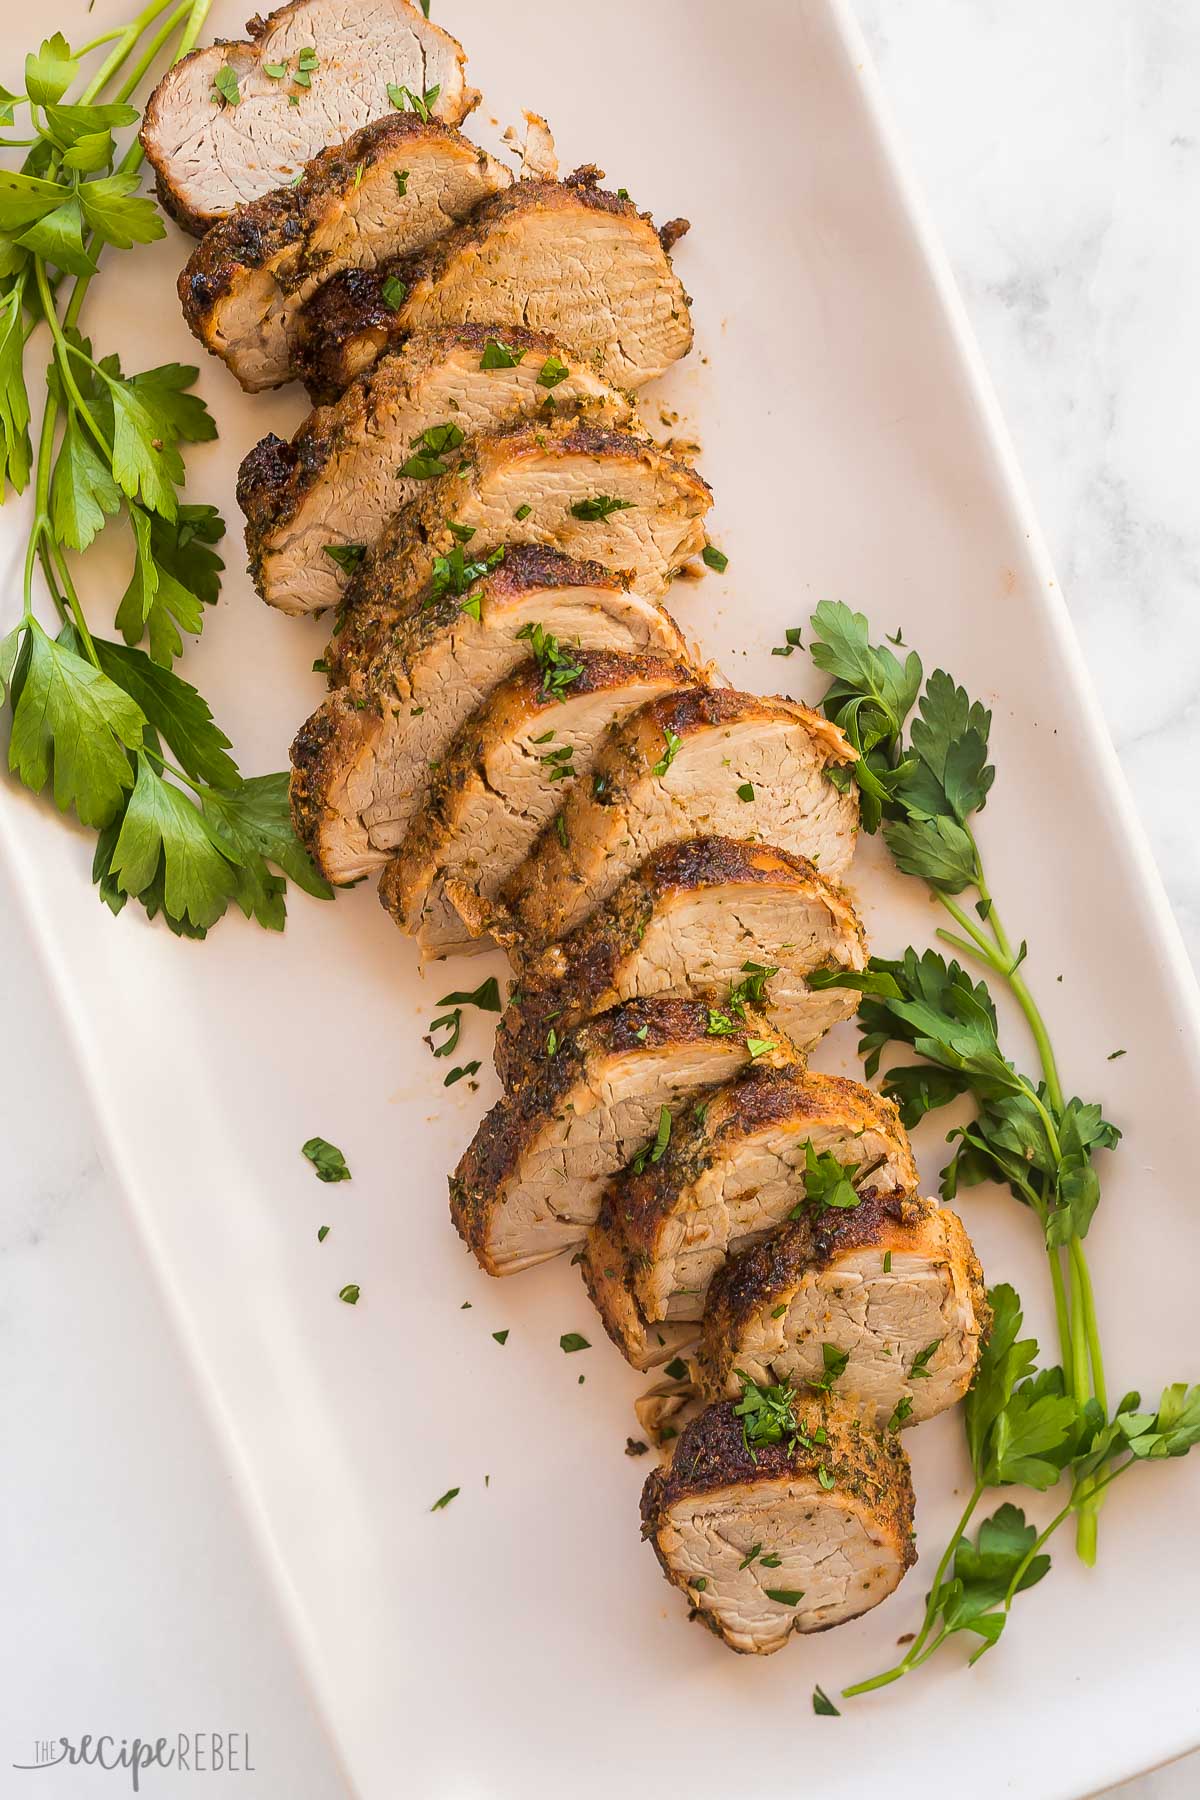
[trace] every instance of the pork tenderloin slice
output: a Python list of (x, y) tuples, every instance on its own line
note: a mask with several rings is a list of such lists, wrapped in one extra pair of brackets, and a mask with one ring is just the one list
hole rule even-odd
[[(478, 104), (479, 94), (464, 82), (465, 56), (459, 43), (406, 0), (295, 0), (267, 16), (249, 21), (246, 41), (222, 41), (184, 56), (158, 83), (146, 107), (139, 141), (155, 173), (160, 201), (184, 229), (198, 236), (237, 207), (289, 182), (325, 147), (393, 110), (388, 86), (405, 87), (419, 98), (436, 88), (427, 110), (454, 127)], [(238, 98), (232, 103), (216, 89), (216, 78), (223, 69), (232, 70)], [(287, 70), (284, 75), (268, 75), (268, 67)]]
[(197, 339), (224, 361), (244, 389), (257, 392), (295, 377), (292, 343), (296, 313), (315, 288), (342, 267), (372, 269), (390, 257), (415, 251), (468, 215), (479, 202), (511, 181), (510, 172), (453, 128), (410, 112), (391, 112), (313, 158), (298, 186), (281, 187), (235, 210), (206, 233), (179, 276), (178, 290), (186, 322)]
[[(608, 725), (656, 696), (673, 690), (692, 677), (687, 666), (665, 658), (580, 650), (572, 653), (567, 669), (556, 672), (531, 661), (495, 689), (468, 720), (438, 767), (426, 798), (380, 882), (379, 899), (403, 931), (416, 939), (424, 960), (494, 947), (489, 935), (495, 896), (543, 826), (557, 814), (572, 784), (588, 780), (595, 748)], [(569, 686), (548, 685), (574, 671)]]
[(656, 1150), (664, 1116), (673, 1117), (701, 1090), (715, 1087), (750, 1065), (790, 1067), (797, 1053), (752, 1010), (733, 1033), (716, 1037), (708, 1031), (708, 1008), (679, 1000), (632, 1001), (565, 1036), (543, 1072), (514, 1095), (503, 1097), (487, 1115), (450, 1181), (451, 1214), (457, 1229), (488, 1274), (507, 1275), (581, 1246), (597, 1214), (605, 1181), (643, 1150)]
[(381, 867), (398, 846), (439, 762), (476, 706), (529, 656), (532, 636), (540, 630), (544, 655), (570, 656), (575, 648), (661, 655), (688, 664), (690, 655), (678, 627), (662, 607), (632, 592), (623, 581), (593, 563), (575, 562), (553, 551), (527, 546), (508, 550), (502, 563), (477, 581), (478, 619), (452, 593), (431, 597), (403, 616), (384, 650), (358, 685), (336, 690), (303, 727), (292, 747), (291, 801), (295, 828), (328, 880), (341, 885)]
[(639, 1172), (627, 1172), (609, 1185), (582, 1259), (582, 1276), (614, 1342), (634, 1367), (651, 1367), (663, 1360), (657, 1340), (662, 1320), (695, 1327), (704, 1315), (710, 1284), (729, 1256), (773, 1234), (806, 1199), (809, 1157), (827, 1153), (846, 1166), (863, 1206), (876, 1193), (916, 1194), (918, 1179), (910, 1145), (895, 1104), (855, 1081), (797, 1070), (756, 1070), (722, 1089), (701, 1112), (682, 1120), (663, 1159)]
[[(354, 270), (330, 280), (307, 303), (299, 327), (299, 355), (310, 391), (319, 399), (335, 394), (408, 331), (465, 320), (544, 330), (568, 343), (617, 386), (635, 390), (662, 373), (692, 347), (689, 302), (652, 220), (629, 201), (596, 186), (596, 172), (585, 168), (562, 182), (524, 180), (482, 204), (472, 218), (425, 252), (365, 275)], [(384, 299), (383, 282), (400, 281), (406, 294), (395, 309)]]
[[(826, 876), (841, 873), (853, 852), (858, 814), (854, 788), (840, 791), (829, 771), (853, 760), (855, 754), (840, 730), (819, 715), (787, 699), (746, 694), (730, 689), (699, 688), (655, 702), (613, 730), (598, 754), (593, 785), (573, 792), (564, 810), (565, 836), (544, 833), (503, 894), (515, 928), (531, 946), (556, 941), (585, 920), (645, 859), (664, 846), (700, 835), (731, 836), (804, 856)], [(657, 773), (669, 751), (669, 767)]]
[(866, 953), (864, 933), (847, 893), (800, 857), (720, 836), (689, 838), (658, 850), (587, 919), (558, 943), (523, 957), (520, 939), (509, 946), (519, 979), (498, 1027), (494, 1050), (497, 1071), (506, 1086), (519, 1085), (542, 1061), (547, 1024), (552, 1016), (562, 1031), (630, 997), (711, 995), (717, 1005), (757, 967), (775, 969), (765, 984), (764, 1008), (802, 1052), (814, 1047), (831, 1025), (854, 1014), (860, 996), (849, 988), (812, 989), (807, 978), (816, 970), (864, 968)]
[(863, 1614), (891, 1594), (917, 1558), (913, 1537), (914, 1500), (908, 1460), (896, 1434), (878, 1430), (836, 1398), (815, 1394), (795, 1397), (796, 1439), (748, 1447), (732, 1402), (711, 1405), (681, 1432), (669, 1465), (650, 1474), (642, 1493), (643, 1535), (651, 1541), (667, 1579), (683, 1591), (695, 1615), (734, 1651), (767, 1654), (782, 1648), (791, 1634), (822, 1630)]
[[(494, 331), (482, 325), (420, 333), (353, 384), (335, 405), (312, 412), (288, 444), (271, 434), (248, 454), (239, 470), (238, 501), (246, 517), (250, 572), (262, 599), (293, 616), (337, 605), (351, 577), (346, 561), (375, 543), (392, 513), (419, 497), (440, 469), (457, 470), (462, 441), (542, 414), (550, 394), (540, 380), (543, 370), (564, 371), (553, 392), (556, 409), (607, 427), (637, 427), (629, 400), (584, 366), (569, 366), (569, 354), (543, 334), (510, 331), (505, 347), (521, 360), (510, 368), (484, 366)], [(450, 427), (446, 449), (437, 454), (422, 434)]]
[(757, 1245), (729, 1259), (710, 1284), (696, 1361), (700, 1384), (709, 1397), (740, 1396), (743, 1373), (762, 1386), (786, 1381), (797, 1388), (828, 1379), (825, 1345), (848, 1359), (832, 1390), (883, 1424), (920, 1423), (956, 1403), (970, 1386), (989, 1316), (982, 1272), (962, 1222), (955, 1213), (916, 1196), (874, 1194), (856, 1209), (803, 1216)]
[[(556, 425), (477, 435), (462, 447), (456, 474), (426, 483), (426, 492), (394, 515), (352, 580), (327, 657), (334, 681), (347, 681), (381, 649), (389, 631), (412, 606), (438, 570), (458, 555), (469, 568), (505, 545), (538, 544), (625, 574), (636, 592), (661, 599), (675, 573), (704, 547), (704, 517), (711, 503), (711, 491), (694, 469), (641, 438), (567, 420)], [(619, 501), (616, 511), (598, 504)]]

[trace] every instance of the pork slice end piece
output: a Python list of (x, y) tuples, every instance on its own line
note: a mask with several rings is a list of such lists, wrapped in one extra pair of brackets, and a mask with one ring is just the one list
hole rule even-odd
[(855, 1210), (804, 1217), (725, 1263), (709, 1289), (697, 1360), (702, 1384), (708, 1394), (740, 1396), (744, 1374), (764, 1385), (785, 1381), (798, 1388), (831, 1379), (833, 1391), (892, 1429), (919, 1423), (956, 1403), (969, 1387), (990, 1317), (982, 1271), (960, 1218), (931, 1200), (894, 1194), (869, 1196)]
[(707, 1007), (683, 1001), (632, 1002), (566, 1036), (539, 1077), (492, 1107), (450, 1181), (451, 1213), (457, 1228), (487, 1273), (506, 1275), (581, 1245), (596, 1217), (606, 1180), (641, 1152), (663, 1155), (673, 1124), (666, 1124), (698, 1089), (714, 1088), (751, 1063), (787, 1066), (796, 1059), (794, 1049), (753, 1012), (735, 1033), (715, 1037), (709, 1032)]
[(411, 821), (400, 849), (383, 873), (378, 897), (400, 928), (415, 939), (425, 960), (492, 947), (498, 891), (545, 823), (558, 812), (572, 784), (589, 779), (594, 748), (610, 721), (689, 680), (688, 667), (665, 658), (577, 649), (556, 670), (531, 661), (496, 688), (466, 722), (440, 762), (424, 802)]
[(278, 188), (238, 208), (208, 230), (181, 273), (177, 286), (186, 322), (195, 336), (225, 362), (246, 391), (261, 391), (295, 378), (293, 339), (297, 315), (308, 295), (340, 268), (372, 269), (393, 257), (418, 250), (512, 180), (506, 169), (451, 127), (411, 112), (392, 112), (322, 151), (307, 164), (300, 184)]
[(418, 98), (437, 87), (428, 109), (452, 126), (458, 124), (480, 97), (465, 83), (462, 46), (406, 0), (295, 0), (262, 19), (251, 20), (246, 40), (220, 42), (191, 52), (162, 76), (146, 107), (139, 139), (155, 174), (161, 202), (183, 228), (198, 236), (237, 207), (287, 183), (333, 139), (343, 138), (393, 109), (388, 86), (409, 88)]
[(908, 1461), (895, 1433), (880, 1432), (835, 1398), (814, 1395), (795, 1398), (796, 1439), (749, 1447), (731, 1402), (713, 1404), (680, 1433), (668, 1468), (650, 1474), (642, 1494), (643, 1533), (651, 1542), (668, 1581), (682, 1590), (697, 1618), (735, 1652), (770, 1655), (793, 1635), (826, 1629), (867, 1612), (893, 1592), (916, 1557), (913, 1535), (914, 1500)]
[(716, 688), (700, 688), (651, 704), (612, 732), (596, 759), (597, 790), (574, 792), (565, 811), (566, 834), (544, 835), (504, 893), (516, 927), (530, 944), (553, 943), (586, 919), (634, 869), (662, 847), (701, 835), (727, 836), (805, 857), (824, 875), (838, 876), (853, 853), (859, 815), (854, 790), (835, 780), (839, 768), (855, 756), (841, 732), (820, 716), (790, 700)]
[(546, 1022), (552, 1013), (565, 1029), (630, 997), (710, 995), (716, 1005), (764, 970), (762, 1005), (802, 1052), (811, 1050), (831, 1026), (855, 1012), (859, 996), (853, 989), (810, 985), (814, 971), (862, 969), (866, 956), (865, 935), (848, 895), (803, 859), (773, 848), (715, 835), (681, 840), (654, 853), (587, 919), (565, 938), (526, 957), (519, 938), (510, 948), (520, 976), (494, 1040), (496, 1068), (506, 1086), (519, 1085), (540, 1062)]
[(307, 722), (293, 746), (292, 807), (297, 832), (328, 879), (339, 885), (382, 867), (398, 847), (435, 771), (467, 718), (489, 693), (527, 659), (535, 637), (546, 655), (568, 656), (575, 645), (591, 650), (659, 655), (687, 663), (687, 645), (669, 614), (596, 564), (575, 562), (555, 552), (525, 545), (509, 551), (501, 564), (479, 581), (479, 618), (451, 594), (415, 607), (405, 618), (361, 684), (336, 690)]
[(505, 349), (513, 364), (494, 368), (488, 354), (496, 334), (487, 326), (458, 326), (417, 334), (349, 388), (334, 405), (314, 410), (286, 446), (273, 436), (249, 453), (239, 472), (238, 501), (247, 519), (246, 538), (252, 578), (266, 602), (294, 616), (338, 605), (360, 557), (375, 544), (391, 515), (420, 498), (439, 471), (456, 473), (466, 441), (541, 415), (552, 395), (542, 379), (547, 370), (554, 379), (555, 414), (626, 429), (637, 427), (629, 400), (545, 335), (526, 331), (510, 333)]

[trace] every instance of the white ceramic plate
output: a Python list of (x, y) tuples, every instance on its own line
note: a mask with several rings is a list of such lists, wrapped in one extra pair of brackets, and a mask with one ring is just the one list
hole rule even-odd
[[(496, 1089), (445, 1091), (420, 1039), (438, 995), (498, 963), (445, 966), (426, 980), (366, 887), (325, 906), (296, 897), (283, 938), (228, 921), (203, 945), (180, 944), (133, 909), (114, 922), (87, 885), (91, 843), (6, 782), (0, 824), (91, 1089), (110, 1154), (188, 1342), (349, 1783), (368, 1797), (589, 1796), (664, 1786), (700, 1800), (755, 1788), (825, 1794), (1078, 1796), (1192, 1746), (1199, 1739), (1194, 1525), (1200, 1465), (1140, 1470), (1104, 1510), (1100, 1567), (1085, 1574), (1063, 1544), (1051, 1577), (1021, 1601), (1006, 1642), (970, 1674), (955, 1651), (836, 1721), (812, 1716), (809, 1697), (885, 1666), (920, 1612), (923, 1568), (864, 1621), (764, 1661), (734, 1658), (694, 1628), (638, 1537), (637, 1496), (646, 1466), (621, 1454), (639, 1381), (607, 1348), (573, 1270), (560, 1263), (500, 1284), (480, 1276), (448, 1226), (444, 1179)], [(698, 352), (655, 393), (700, 440), (730, 573), (676, 591), (673, 604), (742, 685), (820, 691), (803, 657), (772, 661), (768, 650), (825, 595), (862, 607), (993, 705), (997, 784), (982, 829), (989, 868), (1047, 1009), (1069, 1087), (1100, 1098), (1126, 1132), (1091, 1241), (1114, 1389), (1200, 1374), (1191, 1292), (1200, 1254), (1190, 1169), (1200, 1065), (1195, 988), (1085, 679), (1069, 624), (947, 271), (902, 174), (853, 23), (833, 0), (752, 0), (733, 16), (721, 0), (613, 0), (602, 10), (444, 0), (486, 98), (478, 129), (545, 109), (567, 166), (594, 159), (659, 217), (691, 217), (677, 265), (696, 300)], [(247, 400), (215, 362), (201, 376), (223, 439), (190, 457), (194, 497), (221, 502), (231, 527), (225, 597), (185, 668), (211, 699), (248, 773), (282, 766), (293, 730), (321, 694), (309, 667), (324, 631), (267, 612), (241, 574), (233, 485), (238, 458), (268, 428), (289, 432), (304, 410), (294, 394)], [(171, 292), (186, 245), (175, 236), (109, 266), (89, 303), (88, 329), (133, 366), (194, 354)], [(1030, 1224), (1005, 1195), (985, 1189), (964, 1208), (990, 1278), (1015, 1280), (1039, 1329), (1049, 1325), (1044, 1268)], [(911, 1435), (926, 1568), (956, 1516), (965, 1465), (953, 1416)], [(878, 951), (928, 939), (931, 907), (867, 845), (853, 873)], [(345, 1147), (354, 1182), (320, 1187), (298, 1150), (316, 1132)], [(83, 39), (120, 14), (117, 0), (61, 3), (53, 21)], [(6, 508), (0, 526), (11, 615), (21, 508)], [(6, 64), (26, 49), (27, 21), (9, 11), (0, 29)], [(936, 1125), (917, 1134), (926, 1180), (935, 1181), (943, 1146)], [(825, 1046), (823, 1066), (855, 1072), (852, 1029)], [(597, 1348), (564, 1359), (557, 1338), (582, 1329)], [(240, 10), (217, 5), (213, 33), (238, 36)], [(476, 1019), (464, 1048), (487, 1062), (486, 1034)], [(356, 1310), (335, 1298), (347, 1280), (363, 1287)], [(444, 1513), (428, 1508), (452, 1484), (463, 1492)]]

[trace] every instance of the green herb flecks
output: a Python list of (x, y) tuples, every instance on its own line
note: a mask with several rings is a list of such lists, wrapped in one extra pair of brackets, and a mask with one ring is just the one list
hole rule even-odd
[(584, 667), (561, 644), (557, 636), (549, 632), (539, 622), (527, 622), (516, 634), (518, 641), (528, 641), (533, 658), (542, 674), (542, 691), (545, 696), (563, 702), (568, 691), (583, 675)]

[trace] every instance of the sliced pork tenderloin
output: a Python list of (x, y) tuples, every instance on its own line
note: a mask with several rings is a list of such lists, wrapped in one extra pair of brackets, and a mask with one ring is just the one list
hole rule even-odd
[(425, 492), (394, 515), (351, 582), (327, 657), (334, 681), (347, 681), (383, 647), (386, 636), (440, 569), (448, 581), (465, 568), (468, 572), (503, 546), (538, 544), (625, 574), (636, 591), (656, 600), (664, 595), (673, 575), (704, 547), (704, 516), (711, 504), (711, 492), (695, 470), (640, 438), (584, 424), (564, 422), (553, 426), (477, 435), (461, 448), (455, 474), (427, 483)]
[(640, 1155), (650, 1167), (664, 1155), (674, 1129), (672, 1121), (700, 1090), (716, 1087), (750, 1065), (787, 1068), (796, 1060), (793, 1048), (751, 1009), (731, 1034), (712, 1035), (705, 1005), (677, 1000), (632, 1001), (554, 1041), (553, 1052), (542, 1073), (513, 1095), (503, 1097), (487, 1115), (450, 1181), (451, 1213), (457, 1229), (488, 1274), (508, 1275), (582, 1245), (596, 1217), (605, 1183), (618, 1170)]
[(566, 665), (545, 670), (532, 661), (496, 688), (465, 724), (436, 771), (428, 795), (412, 820), (398, 853), (385, 868), (378, 897), (403, 931), (416, 939), (424, 960), (494, 947), (489, 935), (495, 896), (545, 824), (557, 814), (571, 785), (588, 779), (596, 746), (610, 722), (690, 680), (689, 668), (666, 658), (577, 650)]
[(244, 389), (254, 392), (279, 385), (295, 377), (292, 344), (295, 316), (309, 294), (341, 267), (372, 269), (391, 256), (417, 251), (511, 181), (509, 171), (451, 127), (410, 112), (391, 112), (313, 158), (298, 185), (277, 188), (231, 213), (208, 230), (179, 276), (178, 289), (185, 319), (196, 338), (225, 362)]
[(729, 836), (806, 857), (824, 876), (838, 875), (853, 852), (858, 814), (854, 788), (835, 786), (831, 773), (855, 757), (841, 731), (819, 715), (787, 699), (751, 695), (730, 689), (698, 688), (654, 703), (612, 730), (597, 756), (593, 784), (574, 790), (564, 809), (564, 830), (543, 834), (527, 861), (508, 884), (503, 895), (517, 931), (531, 946), (556, 941), (587, 918), (648, 857), (663, 846), (701, 835)]
[(540, 413), (551, 393), (542, 380), (549, 370), (558, 410), (606, 427), (637, 428), (629, 401), (587, 368), (569, 362), (570, 354), (544, 335), (525, 331), (509, 332), (510, 365), (493, 366), (494, 334), (488, 327), (465, 326), (417, 334), (352, 385), (335, 405), (312, 412), (288, 443), (271, 434), (247, 455), (239, 470), (238, 502), (246, 516), (250, 573), (262, 598), (293, 616), (338, 604), (359, 558), (377, 540), (388, 519), (441, 474), (457, 470), (464, 440), (503, 428)]
[(711, 1280), (696, 1360), (701, 1389), (711, 1397), (740, 1396), (743, 1374), (764, 1385), (785, 1381), (798, 1388), (821, 1383), (886, 1425), (918, 1424), (956, 1403), (970, 1386), (989, 1315), (982, 1272), (960, 1218), (931, 1200), (896, 1194), (871, 1194), (856, 1209), (809, 1211), (762, 1242), (729, 1259)]
[[(481, 205), (472, 219), (420, 254), (367, 273), (351, 270), (330, 280), (308, 301), (298, 328), (299, 355), (310, 391), (320, 399), (335, 394), (390, 346), (414, 329), (465, 321), (542, 330), (569, 344), (616, 386), (637, 390), (687, 353), (693, 343), (688, 298), (673, 268), (664, 239), (630, 201), (597, 187), (598, 173), (589, 167), (561, 182), (523, 180)], [(405, 290), (396, 305), (383, 289), (389, 281)]]
[(860, 995), (846, 988), (812, 989), (807, 978), (816, 970), (864, 968), (867, 951), (862, 927), (847, 894), (802, 858), (720, 835), (667, 844), (624, 880), (607, 901), (563, 939), (524, 958), (519, 938), (509, 945), (519, 982), (499, 1023), (494, 1052), (497, 1071), (506, 1086), (519, 1085), (541, 1063), (548, 1022), (557, 1022), (560, 1032), (630, 997), (710, 995), (717, 1006), (748, 983), (762, 987), (761, 1005), (802, 1052), (812, 1049), (831, 1025), (854, 1014)]
[(217, 220), (294, 178), (323, 148), (393, 110), (390, 88), (416, 97), (414, 109), (456, 126), (478, 102), (479, 94), (464, 82), (465, 56), (459, 43), (406, 0), (294, 0), (263, 18), (254, 16), (243, 41), (221, 41), (183, 57), (160, 80), (146, 107), (139, 139), (157, 179), (159, 200), (185, 230), (199, 236)]
[(908, 1462), (897, 1435), (869, 1425), (855, 1410), (826, 1394), (808, 1394), (792, 1398), (794, 1429), (775, 1443), (750, 1442), (732, 1401), (712, 1405), (681, 1432), (669, 1465), (650, 1474), (642, 1493), (643, 1535), (651, 1541), (667, 1579), (683, 1591), (695, 1616), (735, 1651), (769, 1655), (783, 1646), (791, 1634), (825, 1630), (868, 1611), (891, 1593), (917, 1558), (913, 1535), (914, 1499)]
[(536, 650), (545, 676), (571, 666), (576, 649), (659, 655), (687, 664), (690, 656), (677, 626), (664, 609), (594, 563), (573, 561), (552, 550), (524, 546), (506, 551), (503, 561), (471, 582), (469, 611), (454, 591), (427, 592), (394, 628), (384, 650), (359, 683), (335, 690), (301, 730), (292, 748), (291, 801), (296, 830), (327, 879), (342, 885), (380, 867), (399, 846), (432, 775), (467, 718), (492, 690)]
[[(726, 1087), (680, 1123), (658, 1164), (625, 1173), (608, 1188), (581, 1261), (585, 1283), (615, 1344), (636, 1368), (655, 1367), (696, 1344), (711, 1282), (729, 1256), (768, 1237), (795, 1214), (826, 1209), (811, 1167), (824, 1154), (843, 1166), (859, 1207), (877, 1195), (915, 1195), (918, 1172), (895, 1104), (855, 1081), (797, 1070), (754, 1070)], [(710, 1015), (709, 1029), (725, 1030), (727, 1022)], [(852, 1211), (849, 1190), (836, 1196)]]

